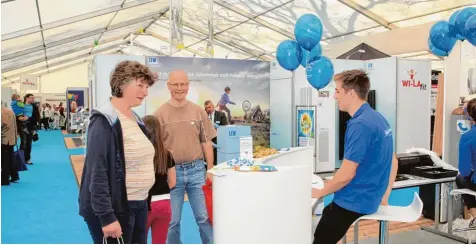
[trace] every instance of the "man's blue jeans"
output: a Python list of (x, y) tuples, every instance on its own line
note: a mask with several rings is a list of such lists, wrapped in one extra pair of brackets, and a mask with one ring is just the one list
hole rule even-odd
[(207, 244), (213, 244), (213, 230), (207, 212), (204, 193), (202, 188), (206, 180), (206, 166), (204, 161), (200, 160), (197, 160), (190, 163), (178, 164), (176, 166), (176, 173), (177, 179), (176, 186), (171, 191), (171, 199), (172, 217), (168, 232), (167, 243), (172, 244), (180, 244), (180, 224), (185, 192), (186, 192), (196, 221), (199, 228), (202, 243)]

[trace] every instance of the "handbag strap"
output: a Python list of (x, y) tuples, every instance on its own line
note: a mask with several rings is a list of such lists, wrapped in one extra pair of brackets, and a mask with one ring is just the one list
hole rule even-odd
[[(117, 237), (118, 244), (125, 244), (122, 236), (118, 238)], [(103, 244), (108, 244), (107, 241), (107, 237), (104, 236), (103, 239)]]

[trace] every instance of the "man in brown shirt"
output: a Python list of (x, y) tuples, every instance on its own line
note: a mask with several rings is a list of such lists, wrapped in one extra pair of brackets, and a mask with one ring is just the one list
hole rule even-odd
[(208, 244), (213, 243), (213, 231), (209, 219), (207, 211), (202, 187), (205, 183), (205, 170), (213, 167), (213, 148), (211, 139), (216, 137), (216, 132), (205, 111), (198, 105), (191, 102), (186, 99), (190, 83), (186, 72), (182, 71), (174, 71), (170, 73), (167, 84), (171, 95), (171, 99), (159, 108), (155, 113), (160, 123), (161, 131), (165, 147), (171, 154), (175, 160), (177, 180), (176, 187), (171, 190), (171, 196), (172, 218), (168, 232), (167, 243), (180, 244), (180, 224), (185, 192), (186, 192), (197, 223), (198, 224), (201, 237), (203, 243)]
[[(1, 111), (1, 151), (2, 155), (1, 160), (1, 170), (2, 174), (1, 179), (1, 185), (8, 185), (12, 182), (15, 182), (19, 180), (19, 177), (17, 169), (13, 161), (13, 148), (17, 141), (17, 131), (16, 118), (12, 110), (2, 106)], [(9, 179), (11, 175), (11, 180)]]

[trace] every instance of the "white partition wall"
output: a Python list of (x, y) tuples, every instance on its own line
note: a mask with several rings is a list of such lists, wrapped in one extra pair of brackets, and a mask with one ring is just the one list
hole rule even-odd
[(397, 137), (395, 133), (397, 130), (397, 57), (390, 57), (388, 58), (365, 61), (365, 69), (368, 74), (370, 81), (372, 90), (375, 90), (376, 96), (376, 110), (382, 114), (388, 121), (393, 131), (394, 145), (394, 149), (395, 149)]
[(291, 118), (293, 114), (292, 103), (292, 94), (293, 88), (292, 77), (292, 73), (283, 69), (276, 61), (272, 61), (270, 67), (270, 116), (271, 120), (270, 133), (270, 146), (277, 149), (284, 148), (288, 148), (292, 146), (292, 130), (293, 130)]
[[(110, 82), (109, 78), (116, 65), (122, 61), (128, 60), (135, 61), (145, 64), (145, 56), (116, 55), (96, 55), (90, 67), (91, 71), (90, 77), (90, 83), (91, 109), (97, 108), (103, 104), (108, 101), (111, 96)], [(146, 104), (144, 99), (143, 104), (133, 109), (137, 114), (142, 117), (146, 114)]]
[(398, 59), (397, 68), (397, 123), (398, 127), (396, 133), (397, 142), (396, 147), (396, 152), (402, 152), (413, 147), (430, 149), (430, 133), (431, 121), (430, 108), (431, 86), (431, 65), (429, 61), (419, 61)]

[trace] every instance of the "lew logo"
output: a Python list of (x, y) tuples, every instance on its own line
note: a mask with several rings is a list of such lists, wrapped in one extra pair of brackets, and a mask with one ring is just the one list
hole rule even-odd
[(420, 82), (420, 80), (416, 80), (414, 76), (418, 73), (412, 69), (411, 70), (407, 72), (409, 74), (410, 78), (410, 80), (402, 80), (402, 85), (403, 87), (416, 88), (420, 88), (420, 90), (426, 90), (427, 85)]

